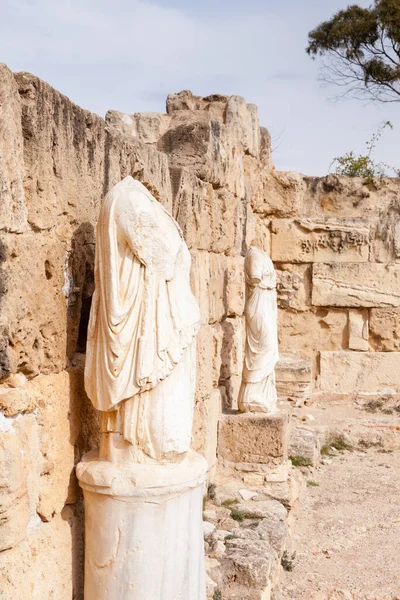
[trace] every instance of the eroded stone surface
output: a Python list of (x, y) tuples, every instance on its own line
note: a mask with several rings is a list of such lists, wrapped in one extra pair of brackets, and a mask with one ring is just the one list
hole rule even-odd
[(367, 262), (369, 257), (369, 227), (367, 219), (305, 219), (288, 219), (272, 220), (272, 245), (271, 256), (274, 261), (283, 262), (350, 262)]
[[(215, 478), (217, 406), (222, 397), (225, 407), (234, 407), (238, 392), (243, 339), (242, 318), (244, 299), (242, 259), (255, 236), (269, 253), (273, 234), (278, 258), (279, 332), (281, 351), (312, 364), (312, 384), (320, 371), (319, 352), (346, 350), (355, 355), (350, 362), (333, 359), (331, 373), (328, 357), (321, 362), (329, 389), (320, 391), (326, 402), (330, 394), (346, 403), (352, 395), (356, 373), (367, 401), (396, 399), (396, 389), (385, 387), (390, 382), (389, 371), (399, 372), (390, 355), (398, 350), (398, 308), (399, 188), (398, 179), (385, 179), (366, 186), (364, 179), (336, 177), (311, 178), (272, 170), (270, 135), (258, 126), (256, 109), (240, 98), (215, 95), (200, 99), (187, 91), (168, 96), (167, 115), (152, 113), (123, 115), (110, 110), (106, 121), (76, 106), (58, 92), (29, 73), (14, 75), (3, 66), (0, 70), (0, 146), (1, 160), (0, 257), (0, 379), (0, 405), (6, 423), (13, 422), (13, 437), (1, 430), (6, 479), (0, 501), (6, 519), (4, 539), (14, 547), (0, 554), (8, 598), (22, 596), (36, 598), (71, 598), (70, 557), (72, 551), (74, 579), (82, 576), (82, 523), (76, 508), (79, 504), (72, 468), (78, 457), (98, 444), (97, 417), (83, 391), (81, 369), (72, 369), (69, 384), (62, 373), (69, 361), (77, 361), (76, 349), (85, 350), (85, 316), (93, 291), (94, 231), (101, 197), (127, 174), (139, 179), (179, 222), (192, 255), (191, 285), (201, 308), (201, 327), (198, 343), (198, 372), (193, 445), (208, 456)], [(282, 396), (309, 399), (309, 386), (296, 366), (290, 372), (300, 379), (296, 383), (286, 369), (279, 384)], [(384, 427), (377, 434), (364, 427), (357, 438), (387, 449), (393, 432)], [(264, 473), (240, 469), (240, 485), (266, 486)], [(258, 598), (245, 585), (223, 598)], [(231, 532), (237, 522), (227, 519), (226, 530)], [(370, 231), (367, 257), (364, 225)], [(219, 564), (224, 553), (220, 546), (214, 561)], [(344, 227), (354, 222), (355, 237)], [(279, 483), (281, 496), (286, 499), (285, 483)], [(332, 382), (346, 392), (332, 393)], [(235, 577), (241, 568), (238, 562), (231, 571)], [(63, 501), (74, 502), (71, 508), (62, 508)], [(325, 263), (333, 263), (333, 270), (324, 271)], [(36, 526), (41, 525), (42, 538), (37, 538)], [(369, 325), (367, 353), (365, 321)], [(77, 599), (82, 588), (74, 583)], [(60, 510), (69, 523), (59, 521)], [(253, 470), (255, 462), (243, 465)]]
[(247, 413), (230, 415), (223, 415), (219, 423), (218, 452), (219, 458), (230, 463), (257, 463), (269, 465), (276, 465), (281, 464), (287, 459), (288, 413), (280, 412), (276, 414)]
[(23, 148), (23, 139), (21, 121), (21, 107), (18, 92), (18, 88), (12, 73), (4, 64), (0, 63), (0, 147), (1, 164), (0, 169), (0, 229), (20, 233), (27, 229), (27, 217), (28, 211), (23, 186), (24, 175)]
[(335, 351), (333, 352), (321, 352), (321, 365), (320, 386), (323, 391), (330, 392), (351, 394), (381, 392), (388, 389), (398, 393), (400, 389), (398, 375), (400, 367), (400, 352), (355, 352)]
[(349, 348), (353, 350), (364, 351), (368, 351), (369, 347), (368, 338), (369, 338), (368, 323), (368, 312), (364, 310), (365, 311), (349, 311)]
[(400, 315), (400, 308), (372, 308), (370, 311), (369, 323), (370, 339), (371, 344), (376, 351), (400, 351), (400, 335), (399, 331)]
[(312, 303), (316, 306), (361, 307), (400, 307), (400, 266), (395, 264), (370, 264), (362, 263), (334, 264), (322, 264), (314, 263), (313, 268), (313, 282)]

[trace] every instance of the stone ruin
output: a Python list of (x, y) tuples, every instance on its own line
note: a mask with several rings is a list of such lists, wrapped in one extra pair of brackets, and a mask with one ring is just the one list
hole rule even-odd
[[(277, 597), (281, 568), (290, 569), (295, 555), (290, 526), (303, 484), (287, 457), (301, 445), (301, 454), (314, 453), (319, 442), (311, 431), (293, 429), (290, 417), (292, 407), (319, 401), (328, 407), (336, 403), (396, 402), (400, 393), (400, 337), (398, 331), (400, 304), (400, 180), (383, 178), (372, 183), (335, 176), (308, 177), (292, 172), (278, 172), (273, 166), (269, 133), (258, 124), (257, 108), (240, 97), (215, 95), (200, 98), (187, 91), (168, 96), (166, 114), (150, 113), (127, 115), (110, 110), (105, 119), (82, 109), (40, 79), (25, 73), (14, 74), (4, 65), (0, 65), (0, 457), (0, 598), (71, 600), (83, 599), (83, 502), (74, 469), (84, 453), (98, 446), (98, 418), (83, 389), (83, 376), (88, 318), (94, 286), (95, 225), (102, 196), (128, 174), (142, 182), (179, 223), (192, 256), (192, 289), (200, 305), (201, 325), (197, 343), (197, 385), (192, 447), (209, 461), (208, 486), (204, 514), (209, 598), (228, 600), (259, 600)], [(244, 351), (244, 256), (253, 238), (261, 239), (277, 270), (280, 361), (275, 369), (281, 411), (275, 416), (236, 415)]]

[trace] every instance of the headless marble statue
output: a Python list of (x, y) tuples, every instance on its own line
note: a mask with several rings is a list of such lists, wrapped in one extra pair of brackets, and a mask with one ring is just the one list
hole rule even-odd
[(275, 365), (278, 359), (276, 275), (272, 261), (262, 249), (254, 245), (249, 249), (245, 259), (246, 299), (245, 309), (246, 335), (245, 357), (243, 369), (242, 380), (238, 401), (239, 410), (243, 412), (272, 412), (276, 410), (277, 399), (275, 381)]
[(85, 375), (85, 388), (93, 404), (100, 412), (100, 449), (87, 453), (75, 469), (84, 492), (85, 510), (85, 600), (206, 600), (206, 590), (202, 520), (202, 505), (207, 466), (205, 459), (190, 449), (195, 389), (195, 338), (199, 325), (199, 310), (189, 284), (190, 255), (178, 225), (142, 184), (128, 176), (107, 193), (100, 210), (96, 239), (95, 289), (89, 323)]
[(190, 288), (190, 254), (184, 241), (179, 226), (142, 184), (131, 177), (126, 177), (108, 193), (101, 208), (97, 229), (95, 277), (95, 290), (89, 323), (85, 375), (85, 388), (89, 397), (100, 413), (100, 458), (114, 462), (133, 461), (137, 463), (156, 462), (174, 462), (183, 458), (190, 446), (195, 390), (195, 338), (199, 325), (199, 309)]

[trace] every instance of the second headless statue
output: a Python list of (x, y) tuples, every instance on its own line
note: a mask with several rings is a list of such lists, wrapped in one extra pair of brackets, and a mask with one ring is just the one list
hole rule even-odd
[(96, 284), (89, 324), (85, 373), (85, 388), (93, 404), (100, 411), (100, 459), (116, 462), (154, 463), (175, 462), (184, 457), (190, 446), (195, 390), (195, 338), (199, 325), (199, 309), (190, 288), (190, 255), (178, 225), (140, 182), (127, 177), (113, 188), (104, 200), (98, 221), (95, 278)]
[(276, 275), (273, 264), (266, 252), (253, 243), (247, 253), (245, 260), (246, 301), (245, 308), (246, 338), (245, 355), (241, 386), (238, 401), (239, 410), (243, 412), (266, 412), (271, 413), (276, 411), (277, 399), (275, 380), (275, 365), (278, 359), (277, 310)]

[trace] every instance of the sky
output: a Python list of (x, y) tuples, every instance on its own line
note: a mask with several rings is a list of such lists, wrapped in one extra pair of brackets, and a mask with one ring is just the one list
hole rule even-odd
[[(333, 159), (351, 150), (363, 154), (366, 149), (365, 143), (383, 122), (390, 120), (395, 129), (385, 131), (374, 154), (376, 159), (400, 168), (400, 104), (367, 104), (357, 100), (337, 101), (338, 88), (324, 86), (318, 78), (319, 64), (306, 54), (307, 36), (310, 30), (349, 4), (348, 0), (31, 0), (1, 0), (0, 39), (0, 60), (13, 70), (31, 72), (49, 83), (82, 107), (104, 116), (109, 108), (128, 113), (148, 111), (164, 112), (167, 93), (190, 89), (194, 94), (204, 96), (214, 93), (239, 95), (258, 106), (260, 124), (268, 128), (272, 137), (274, 163), (277, 169), (299, 171), (308, 175), (323, 175), (328, 172)], [(359, 0), (358, 4), (367, 8), (371, 1)]]

